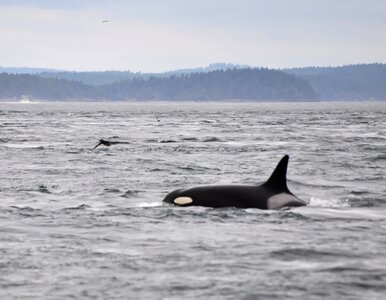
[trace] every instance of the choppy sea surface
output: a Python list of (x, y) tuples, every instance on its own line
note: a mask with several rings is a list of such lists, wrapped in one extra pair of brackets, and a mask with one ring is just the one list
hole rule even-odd
[[(386, 103), (117, 103), (0, 103), (0, 299), (386, 299)], [(310, 204), (304, 207), (274, 211), (251, 209), (215, 209), (199, 207), (180, 208), (163, 204), (162, 200), (167, 193), (178, 188), (210, 184), (252, 184), (266, 181), (283, 154), (289, 154), (288, 183), (291, 192)], [(92, 150), (100, 138), (122, 142), (109, 147), (101, 146)]]

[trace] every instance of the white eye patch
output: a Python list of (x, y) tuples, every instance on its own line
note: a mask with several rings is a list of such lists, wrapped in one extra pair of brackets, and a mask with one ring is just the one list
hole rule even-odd
[(193, 199), (189, 197), (179, 197), (175, 199), (174, 198), (174, 203), (178, 205), (184, 205), (191, 204), (193, 201)]

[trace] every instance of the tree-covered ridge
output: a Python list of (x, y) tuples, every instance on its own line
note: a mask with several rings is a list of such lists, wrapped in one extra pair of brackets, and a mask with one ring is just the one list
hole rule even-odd
[(140, 73), (135, 73), (128, 71), (114, 71), (92, 72), (79, 72), (63, 71), (61, 72), (42, 72), (35, 75), (45, 78), (56, 79), (62, 79), (70, 81), (74, 81), (79, 82), (84, 84), (97, 86), (102, 85), (111, 84), (119, 82), (123, 80), (130, 80), (134, 78), (141, 78), (147, 75)]
[[(42, 74), (0, 74), (0, 99), (19, 99), (23, 94), (36, 99), (59, 100), (225, 100), (263, 100), (270, 101), (274, 100), (289, 101), (312, 100), (386, 100), (386, 64), (364, 64), (339, 67), (315, 67), (295, 69), (289, 69), (280, 71), (262, 68), (230, 68), (232, 65), (213, 65), (214, 70), (206, 72), (196, 72), (201, 69), (185, 70), (155, 74), (148, 74), (115, 71), (97, 72), (59, 72), (55, 72), (43, 79)], [(62, 76), (69, 76), (67, 81)], [(84, 84), (88, 79), (91, 84)]]
[(178, 76), (187, 75), (195, 73), (206, 73), (219, 70), (240, 69), (249, 68), (246, 66), (222, 63), (215, 63), (217, 64), (212, 64), (206, 67), (183, 69), (159, 73), (146, 73), (126, 71), (98, 71), (90, 72), (62, 71), (54, 71), (50, 70), (48, 71), (35, 72), (33, 73), (45, 78), (63, 79), (73, 81), (77, 81), (85, 84), (98, 86), (99, 85), (111, 84), (119, 82), (123, 80), (130, 80), (137, 78), (148, 79), (152, 77), (169, 77), (174, 75)]
[(37, 99), (58, 100), (279, 100), (283, 101), (290, 100), (311, 100), (315, 98), (315, 94), (308, 82), (280, 71), (260, 68), (262, 69), (235, 69), (221, 70), (204, 73), (195, 73), (184, 75), (175, 75), (168, 77), (135, 78), (101, 86), (92, 86), (73, 81), (60, 79), (44, 78), (35, 75), (17, 74), (0, 74), (0, 97), (5, 100), (26, 95)]
[(308, 83), (293, 76), (279, 71), (264, 69), (234, 69), (230, 70), (221, 70), (205, 73), (196, 73), (179, 76), (174, 75), (167, 78), (160, 78), (152, 77), (148, 79), (143, 79), (137, 78), (132, 80), (126, 81), (106, 87), (107, 95), (115, 95), (115, 99), (158, 100), (311, 100), (315, 98), (315, 94)]

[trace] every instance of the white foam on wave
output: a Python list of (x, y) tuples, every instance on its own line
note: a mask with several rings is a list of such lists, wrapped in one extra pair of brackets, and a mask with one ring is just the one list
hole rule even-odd
[(43, 147), (49, 146), (49, 144), (37, 144), (29, 143), (19, 144), (13, 143), (10, 143), (2, 145), (7, 148), (24, 149), (35, 149), (39, 148), (39, 149)]
[(310, 201), (308, 204), (308, 206), (316, 207), (331, 208), (345, 208), (350, 207), (350, 206), (347, 200), (344, 200), (335, 198), (324, 199), (316, 197), (311, 197)]
[(343, 208), (323, 207), (312, 207), (307, 209), (303, 209), (301, 212), (302, 215), (308, 217), (326, 220), (329, 219), (337, 219), (335, 218), (344, 219), (356, 219), (367, 220), (372, 219), (377, 220), (382, 219), (382, 220), (386, 219), (386, 212), (382, 210), (375, 208), (346, 208), (348, 207)]

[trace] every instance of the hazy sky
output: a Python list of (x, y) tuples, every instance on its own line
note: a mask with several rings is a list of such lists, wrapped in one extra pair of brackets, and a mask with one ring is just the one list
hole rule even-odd
[(125, 70), (149, 72), (156, 72), (191, 67), (205, 66), (211, 63), (222, 62), (278, 68), (315, 65), (322, 66), (377, 62), (386, 62), (386, 0), (158, 0), (9, 0), (0, 0), (0, 67), (39, 67), (72, 70)]

